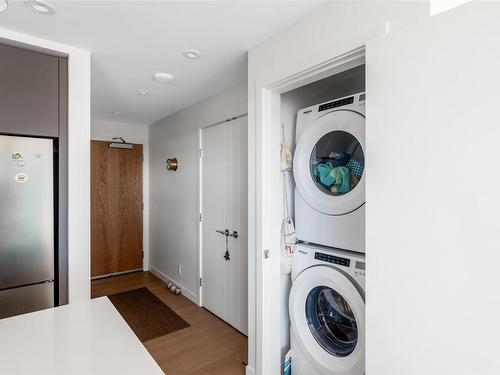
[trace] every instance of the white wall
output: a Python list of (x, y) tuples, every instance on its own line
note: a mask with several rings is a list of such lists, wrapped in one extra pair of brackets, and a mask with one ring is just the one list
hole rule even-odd
[[(176, 113), (150, 126), (149, 132), (150, 148), (150, 270), (164, 280), (171, 280), (183, 288), (183, 294), (195, 302), (199, 303), (198, 268), (198, 251), (197, 232), (199, 221), (197, 186), (198, 182), (197, 169), (199, 157), (198, 132), (200, 128), (247, 112), (247, 84), (245, 82)], [(167, 171), (165, 165), (166, 159), (176, 157), (180, 165), (176, 172)], [(178, 265), (182, 265), (182, 275), (178, 276), (177, 269)]]
[(500, 298), (499, 287), (500, 234), (500, 176), (496, 170), (500, 138), (500, 114), (498, 107), (500, 44), (499, 2), (471, 2), (401, 31), (369, 42), (367, 48), (367, 205), (366, 209), (367, 247), (367, 374), (379, 375), (420, 374), (499, 374)]
[(128, 142), (143, 145), (144, 162), (143, 165), (143, 201), (144, 205), (143, 216), (143, 249), (144, 253), (143, 266), (144, 270), (149, 270), (149, 145), (148, 126), (131, 124), (115, 121), (96, 120), (92, 120), (91, 133), (92, 140), (110, 141), (114, 137), (122, 137)]
[(109, 140), (113, 137), (123, 137), (127, 142), (143, 144), (149, 142), (148, 131), (148, 126), (126, 123), (117, 121), (92, 119), (91, 133), (92, 139), (104, 139)]
[(90, 73), (91, 65), (89, 52), (84, 50), (0, 28), (0, 41), (18, 46), (68, 57), (68, 217), (68, 298), (70, 303), (90, 298)]
[[(320, 70), (322, 65), (330, 60), (364, 45), (368, 40), (385, 33), (386, 28), (394, 31), (428, 17), (428, 3), (422, 2), (379, 1), (346, 1), (330, 3), (249, 52), (249, 162), (249, 217), (256, 220), (250, 221), (249, 246), (249, 305), (256, 308), (249, 311), (249, 363), (246, 373), (275, 374), (280, 371), (280, 325), (281, 317), (280, 294), (279, 249), (280, 243), (279, 232), (281, 211), (279, 161), (280, 122), (271, 108), (270, 104), (279, 106), (271, 92), (265, 89), (274, 85), (286, 85), (287, 80), (305, 71)], [(271, 250), (271, 258), (265, 259), (262, 255), (265, 249)]]
[(436, 15), (438, 14), (446, 11), (472, 0), (430, 0), (430, 14), (432, 15)]

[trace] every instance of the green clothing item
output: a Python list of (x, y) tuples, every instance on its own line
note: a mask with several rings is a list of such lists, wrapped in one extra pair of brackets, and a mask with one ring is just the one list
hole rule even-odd
[(346, 193), (351, 190), (350, 179), (350, 173), (349, 169), (343, 166), (339, 166), (341, 167), (336, 167), (331, 170), (330, 175), (333, 180), (333, 184), (336, 188), (339, 193)]

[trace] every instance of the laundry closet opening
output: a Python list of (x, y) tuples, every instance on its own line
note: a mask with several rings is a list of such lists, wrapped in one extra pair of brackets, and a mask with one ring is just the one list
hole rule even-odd
[[(281, 94), (282, 150), (290, 150), (293, 162), (288, 164), (282, 154), (283, 213), (282, 240), (285, 244), (295, 237), (289, 235), (293, 229), (298, 243), (295, 247), (304, 246), (312, 251), (312, 259), (298, 259), (296, 255), (289, 257), (282, 243), (281, 281), (281, 353), (283, 362), (293, 340), (299, 346), (300, 337), (293, 337), (293, 322), (289, 319), (294, 302), (290, 298), (291, 285), (307, 262), (332, 261), (332, 266), (340, 268), (347, 264), (364, 268), (365, 227), (364, 222), (365, 182), (365, 59), (361, 57), (349, 62), (343, 68), (336, 67), (333, 75), (315, 81)], [(306, 292), (297, 311), (304, 314), (310, 336), (317, 352), (324, 350), (334, 358), (352, 360), (352, 356), (357, 356), (364, 337), (364, 298), (364, 270), (360, 269), (355, 278), (360, 277), (359, 284), (352, 289), (356, 295), (352, 298), (327, 285), (311, 286), (311, 290)], [(334, 315), (342, 318), (342, 326), (328, 319), (328, 312), (336, 311)], [(364, 367), (364, 351), (360, 357), (359, 366)], [(294, 227), (290, 227), (287, 217), (292, 220)], [(300, 368), (291, 368), (300, 375)], [(332, 249), (341, 253), (330, 254)], [(298, 360), (292, 357), (292, 364)]]

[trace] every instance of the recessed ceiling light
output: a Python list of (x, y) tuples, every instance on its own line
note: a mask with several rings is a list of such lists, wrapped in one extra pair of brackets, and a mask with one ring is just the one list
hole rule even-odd
[(174, 76), (170, 74), (166, 73), (159, 72), (153, 74), (153, 78), (156, 82), (161, 83), (168, 83), (173, 81), (174, 80)]
[(113, 111), (112, 112), (113, 115), (117, 115), (121, 113), (120, 112), (115, 110)]
[(46, 1), (42, 0), (27, 0), (26, 2), (25, 0), (25, 5), (30, 9), (38, 13), (46, 15), (52, 15), (56, 12), (55, 11), (52, 5)]
[(201, 54), (199, 51), (195, 50), (187, 50), (182, 53), (184, 57), (191, 59), (196, 59), (200, 58)]
[(149, 91), (147, 90), (140, 90), (139, 89), (138, 94), (144, 96), (149, 95)]
[(8, 1), (6, 0), (0, 0), (0, 12), (1, 12), (7, 9), (8, 7)]

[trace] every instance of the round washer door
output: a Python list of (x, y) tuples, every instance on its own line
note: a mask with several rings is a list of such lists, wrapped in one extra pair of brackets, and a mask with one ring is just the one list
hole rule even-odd
[(365, 343), (365, 303), (360, 293), (347, 276), (334, 267), (322, 266), (313, 266), (302, 272), (295, 280), (292, 286), (289, 303), (290, 318), (296, 340), (302, 351), (309, 357), (308, 360), (326, 373), (357, 375), (364, 375), (365, 357), (364, 347)]
[(365, 203), (365, 180), (364, 167), (365, 129), (365, 117), (360, 113), (349, 110), (337, 110), (325, 114), (312, 123), (300, 138), (295, 151), (293, 167), (297, 187), (300, 194), (309, 205), (316, 210), (328, 215), (342, 215), (347, 214), (357, 209)]

